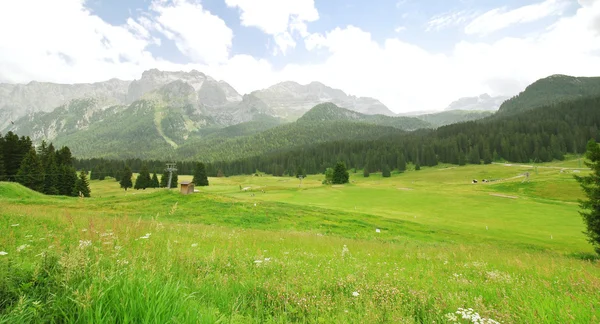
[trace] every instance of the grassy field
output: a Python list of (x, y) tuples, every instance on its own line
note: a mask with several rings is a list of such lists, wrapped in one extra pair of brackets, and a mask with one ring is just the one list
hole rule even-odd
[[(343, 186), (322, 186), (323, 175), (314, 175), (302, 180), (264, 176), (209, 178), (211, 185), (188, 197), (164, 189), (123, 192), (113, 180), (91, 182), (92, 198), (86, 199), (42, 196), (15, 184), (0, 183), (0, 300), (0, 322), (15, 322), (282, 323), (290, 322), (359, 323), (418, 323), (473, 322), (456, 313), (462, 308), (471, 308), (482, 317), (504, 323), (596, 323), (600, 321), (600, 265), (585, 238), (576, 200), (583, 196), (572, 174), (585, 174), (576, 160), (538, 165), (441, 166), (384, 177), (376, 173), (365, 179), (361, 172), (351, 175), (351, 183)], [(489, 183), (472, 184), (471, 179), (490, 179)], [(530, 173), (529, 182), (523, 182), (525, 171)]]

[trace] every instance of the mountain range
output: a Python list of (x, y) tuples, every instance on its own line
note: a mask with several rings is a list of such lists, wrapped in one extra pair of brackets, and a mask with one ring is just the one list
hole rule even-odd
[[(166, 72), (153, 69), (144, 72), (139, 80), (125, 81), (114, 79), (100, 83), (67, 85), (33, 82), (23, 85), (0, 84), (0, 130), (4, 133), (8, 131), (31, 137), (34, 142), (45, 140), (70, 147), (75, 155), (82, 157), (141, 158), (163, 158), (167, 156), (179, 159), (204, 158), (210, 160), (246, 157), (259, 153), (339, 139), (375, 139), (380, 136), (426, 128), (432, 128), (490, 117), (505, 98), (486, 95), (460, 99), (454, 102), (444, 111), (413, 116), (397, 116), (376, 99), (351, 96), (315, 81), (304, 86), (294, 82), (282, 82), (268, 88), (241, 95), (230, 85), (194, 70), (190, 72)], [(600, 78), (579, 78), (563, 76), (552, 76), (537, 81), (520, 94), (504, 102), (499, 109), (501, 113), (531, 109), (546, 103), (598, 93)]]

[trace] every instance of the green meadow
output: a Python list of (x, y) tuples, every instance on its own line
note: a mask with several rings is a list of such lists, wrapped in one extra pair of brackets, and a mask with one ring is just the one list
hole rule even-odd
[[(264, 175), (209, 178), (210, 185), (187, 197), (172, 189), (122, 190), (113, 179), (91, 182), (92, 199), (44, 196), (12, 183), (0, 183), (0, 307), (0, 323), (42, 322), (197, 323), (472, 323), (475, 316), (456, 314), (459, 309), (471, 309), (486, 323), (594, 323), (600, 322), (600, 264), (586, 240), (577, 202), (584, 197), (572, 175), (586, 173), (577, 160), (535, 165), (503, 164), (458, 167), (446, 165), (392, 174), (390, 179), (375, 173), (365, 179), (360, 171), (351, 173), (349, 185), (337, 186), (322, 185), (323, 175), (310, 175), (301, 182), (295, 178)], [(191, 180), (191, 176), (179, 176), (179, 180)], [(522, 174), (529, 172), (529, 182)]]

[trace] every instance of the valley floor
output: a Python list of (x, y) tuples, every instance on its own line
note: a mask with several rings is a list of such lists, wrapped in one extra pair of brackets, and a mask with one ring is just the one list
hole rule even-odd
[[(209, 179), (212, 184), (187, 197), (164, 189), (123, 192), (114, 180), (91, 181), (92, 198), (86, 199), (42, 196), (13, 183), (0, 183), (0, 322), (169, 322), (240, 323), (255, 322), (418, 323), (469, 322), (456, 312), (461, 308), (471, 308), (482, 317), (504, 323), (592, 323), (600, 321), (600, 265), (584, 235), (577, 202), (583, 196), (572, 174), (586, 174), (576, 160), (537, 166), (495, 164), (484, 166), (441, 166), (384, 177), (376, 173), (365, 179), (361, 172), (351, 175), (351, 183), (343, 186), (322, 186), (323, 175), (310, 176), (303, 180), (266, 176), (245, 176)], [(530, 172), (529, 182), (521, 175)]]

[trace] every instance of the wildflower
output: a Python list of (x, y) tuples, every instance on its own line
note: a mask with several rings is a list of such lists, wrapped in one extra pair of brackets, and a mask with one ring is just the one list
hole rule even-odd
[(192, 245), (191, 243), (191, 247), (196, 247), (199, 245), (197, 243), (193, 243)]
[(84, 249), (88, 247), (89, 246), (91, 246), (92, 242), (89, 240), (80, 240), (79, 243), (79, 249)]
[(0, 256), (3, 256), (8, 254), (8, 253), (4, 251), (0, 251)]
[(359, 292), (356, 291), (351, 294), (355, 297), (358, 297), (360, 295)]
[(26, 248), (30, 246), (27, 244), (23, 244), (25, 245), (22, 245), (18, 247), (17, 247), (16, 251), (19, 252), (20, 252)]
[(343, 257), (350, 252), (349, 251), (349, 250), (346, 245), (343, 245), (342, 253), (342, 257)]
[(21, 224), (13, 224), (10, 226), (15, 227), (16, 227), (20, 225)]
[(254, 263), (258, 265), (262, 263), (264, 261), (260, 260), (255, 260)]
[(264, 261), (267, 262), (271, 260), (271, 258), (265, 258)]
[(114, 247), (115, 250), (119, 250), (123, 247), (117, 245), (117, 246)]
[(148, 239), (150, 237), (151, 233), (146, 233), (146, 235), (139, 238), (142, 239)]
[(83, 232), (87, 232), (87, 229), (83, 228), (85, 229), (80, 230)]
[(381, 232), (380, 229), (377, 228), (376, 231), (376, 233), (380, 233)]

